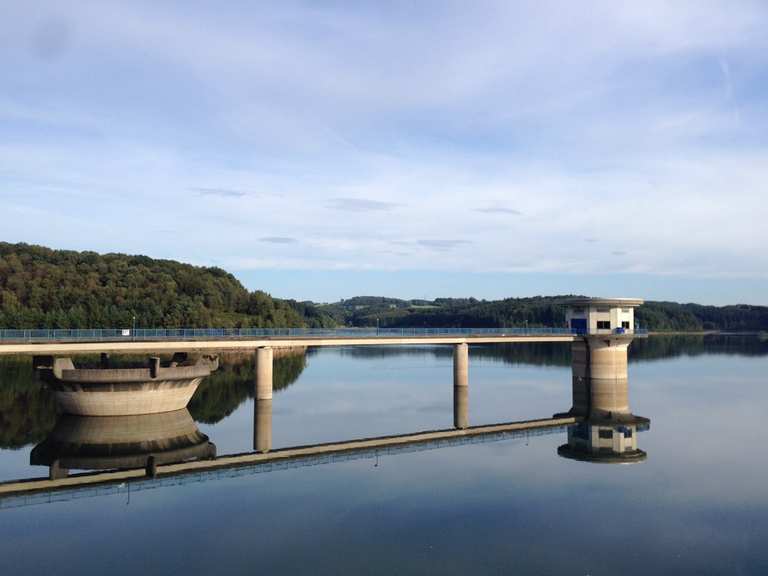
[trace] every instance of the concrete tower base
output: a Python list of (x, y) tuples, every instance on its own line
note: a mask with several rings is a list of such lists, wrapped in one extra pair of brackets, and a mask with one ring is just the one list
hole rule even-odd
[(589, 359), (590, 417), (595, 418), (605, 418), (620, 419), (631, 415), (628, 394), (628, 347), (632, 339), (632, 336), (617, 336), (613, 337), (588, 337), (587, 342), (589, 350)]

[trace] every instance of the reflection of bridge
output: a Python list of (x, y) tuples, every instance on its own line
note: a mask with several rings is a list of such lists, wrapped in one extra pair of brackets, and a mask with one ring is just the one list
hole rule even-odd
[(241, 477), (296, 468), (378, 458), (382, 456), (412, 453), (473, 444), (479, 444), (565, 433), (567, 425), (574, 423), (575, 418), (560, 418), (473, 427), (465, 430), (443, 430), (283, 449), (266, 454), (254, 453), (225, 456), (216, 459), (158, 466), (154, 477), (147, 475), (145, 469), (123, 470), (73, 475), (67, 478), (54, 480), (34, 479), (0, 483), (0, 509), (73, 500), (105, 495), (128, 494), (156, 488), (185, 485), (227, 478)]

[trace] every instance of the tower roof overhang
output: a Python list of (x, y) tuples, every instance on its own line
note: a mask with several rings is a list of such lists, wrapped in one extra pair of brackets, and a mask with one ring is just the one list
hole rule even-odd
[(598, 306), (616, 308), (634, 308), (643, 304), (645, 300), (637, 298), (614, 298), (592, 297), (586, 297), (584, 298), (574, 298), (567, 301), (566, 304), (570, 306)]

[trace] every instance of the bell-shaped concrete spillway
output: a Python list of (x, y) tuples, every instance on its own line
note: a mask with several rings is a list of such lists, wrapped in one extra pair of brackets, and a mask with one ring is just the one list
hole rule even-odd
[(36, 365), (52, 390), (59, 410), (63, 413), (84, 416), (117, 416), (151, 414), (175, 411), (185, 408), (202, 380), (218, 368), (218, 356), (200, 356), (193, 361), (184, 354), (178, 354), (169, 362), (164, 365), (158, 357), (149, 358), (148, 366), (136, 368), (110, 367), (106, 355), (102, 355), (102, 366), (98, 368), (77, 368), (71, 358), (35, 358)]

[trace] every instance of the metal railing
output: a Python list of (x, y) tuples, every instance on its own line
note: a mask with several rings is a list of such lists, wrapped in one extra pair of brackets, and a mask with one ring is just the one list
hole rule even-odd
[[(118, 328), (108, 329), (0, 329), (0, 342), (132, 341), (197, 340), (214, 340), (289, 337), (411, 337), (458, 336), (520, 336), (585, 335), (581, 331), (569, 328), (525, 327), (479, 328), (347, 328), (330, 329), (318, 328), (149, 328), (127, 329)], [(645, 330), (635, 330), (633, 334), (645, 334)]]

